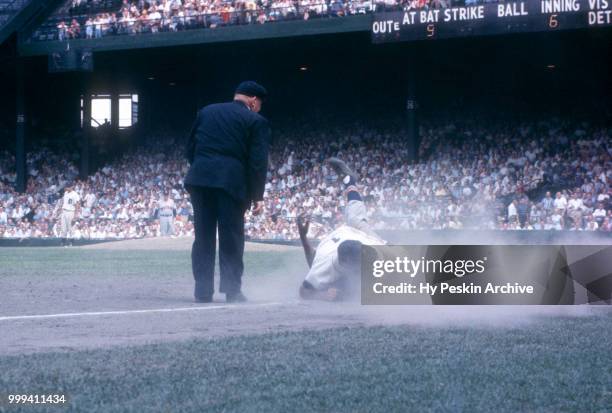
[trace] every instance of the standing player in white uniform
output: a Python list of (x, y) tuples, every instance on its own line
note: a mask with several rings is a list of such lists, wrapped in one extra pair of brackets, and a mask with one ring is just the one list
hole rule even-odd
[(75, 216), (78, 212), (78, 208), (80, 200), (79, 194), (75, 191), (73, 186), (69, 185), (65, 187), (61, 205), (60, 220), (60, 236), (62, 245), (67, 245), (68, 240), (72, 235), (72, 222)]
[(368, 223), (365, 206), (356, 186), (356, 176), (342, 160), (335, 158), (331, 158), (327, 161), (334, 169), (344, 184), (347, 203), (345, 214), (346, 223), (325, 236), (320, 242), (316, 250), (312, 248), (306, 236), (309, 226), (309, 220), (302, 214), (298, 219), (298, 228), (302, 244), (310, 270), (300, 288), (300, 296), (304, 299), (319, 299), (332, 301), (341, 299), (350, 295), (351, 287), (358, 283), (361, 269), (361, 245), (383, 245), (387, 243), (375, 234)]
[(166, 193), (163, 200), (159, 201), (159, 209), (160, 231), (161, 236), (170, 236), (174, 235), (174, 215), (176, 207), (174, 200), (170, 198), (169, 193)]

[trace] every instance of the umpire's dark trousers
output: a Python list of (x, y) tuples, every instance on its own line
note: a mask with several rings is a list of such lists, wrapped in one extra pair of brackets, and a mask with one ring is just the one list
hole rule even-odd
[(197, 298), (207, 298), (212, 297), (214, 290), (214, 275), (216, 244), (216, 234), (218, 228), (219, 242), (220, 282), (220, 292), (231, 295), (240, 292), (243, 271), (244, 233), (244, 223), (245, 203), (235, 199), (222, 189), (206, 187), (188, 186), (194, 213), (195, 240), (192, 249), (192, 268), (196, 286), (195, 294)]

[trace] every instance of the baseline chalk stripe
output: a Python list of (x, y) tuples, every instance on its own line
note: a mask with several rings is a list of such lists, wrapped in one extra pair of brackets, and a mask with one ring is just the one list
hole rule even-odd
[(142, 314), (155, 313), (163, 313), (180, 312), (197, 311), (218, 310), (222, 309), (241, 308), (247, 309), (255, 307), (260, 307), (275, 306), (292, 303), (270, 302), (272, 303), (248, 304), (241, 304), (210, 306), (188, 307), (153, 309), (113, 311), (88, 312), (74, 313), (67, 313), (32, 315), (10, 316), (0, 317), (0, 321), (22, 320), (39, 319), (67, 318), (74, 317), (96, 316), (117, 315)]

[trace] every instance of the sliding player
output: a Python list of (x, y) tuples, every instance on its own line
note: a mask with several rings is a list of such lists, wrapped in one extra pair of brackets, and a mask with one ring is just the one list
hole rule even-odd
[(345, 213), (346, 224), (341, 226), (322, 238), (315, 251), (306, 237), (309, 227), (309, 219), (303, 214), (298, 217), (298, 230), (310, 270), (300, 288), (300, 296), (304, 299), (318, 299), (332, 301), (349, 298), (359, 285), (361, 268), (361, 251), (362, 245), (383, 245), (387, 243), (376, 235), (368, 223), (365, 206), (356, 186), (356, 176), (344, 162), (337, 158), (329, 158), (328, 162), (342, 180), (345, 190), (347, 202)]

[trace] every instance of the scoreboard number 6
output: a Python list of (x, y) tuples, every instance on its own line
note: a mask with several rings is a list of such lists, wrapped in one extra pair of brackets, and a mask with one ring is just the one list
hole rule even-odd
[(427, 37), (430, 38), (435, 36), (436, 32), (436, 28), (434, 24), (428, 24), (426, 28), (427, 32)]
[(558, 15), (557, 14), (553, 14), (549, 16), (549, 21), (548, 23), (550, 28), (553, 29), (557, 28), (559, 26), (559, 22), (557, 19)]

